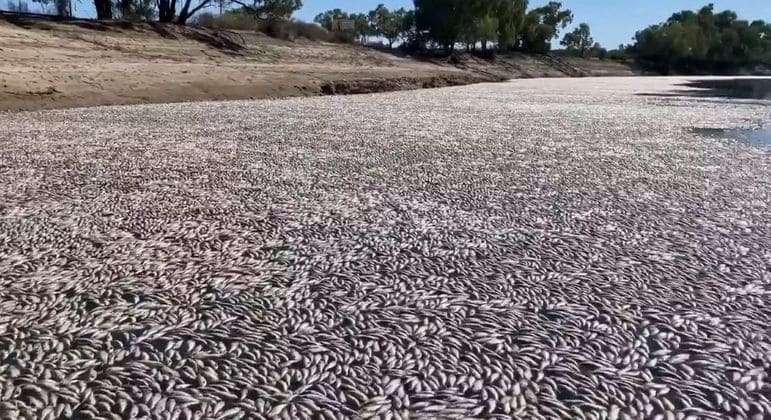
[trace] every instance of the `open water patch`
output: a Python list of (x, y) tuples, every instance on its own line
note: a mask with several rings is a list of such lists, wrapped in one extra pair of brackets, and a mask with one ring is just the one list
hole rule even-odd
[(717, 128), (694, 128), (693, 131), (706, 137), (735, 142), (754, 147), (767, 148), (771, 147), (771, 126), (762, 126), (754, 129), (739, 129), (735, 128), (731, 129)]
[(665, 92), (645, 93), (638, 93), (637, 96), (712, 98), (771, 101), (771, 78), (725, 78), (721, 79), (699, 79), (691, 80), (678, 84), (676, 88)]
[(684, 86), (697, 89), (691, 93), (695, 96), (702, 96), (731, 98), (752, 99), (771, 99), (771, 78), (741, 78), (739, 79), (713, 79), (697, 80), (686, 82)]

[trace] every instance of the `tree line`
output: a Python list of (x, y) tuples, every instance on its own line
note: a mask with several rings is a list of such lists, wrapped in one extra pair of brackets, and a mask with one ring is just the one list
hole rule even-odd
[[(173, 23), (184, 25), (195, 15), (206, 8), (217, 7), (221, 10), (237, 8), (239, 12), (249, 14), (256, 19), (266, 20), (275, 19), (288, 19), (294, 12), (302, 7), (302, 0), (93, 0), (97, 20), (111, 20), (115, 19), (145, 21), (157, 21), (163, 23)], [(69, 17), (73, 15), (72, 4), (74, 0), (31, 0), (46, 8), (50, 8), (58, 16)], [(29, 12), (28, 5), (20, 0), (14, 1), (9, 0), (7, 4), (10, 11)]]
[(633, 44), (625, 48), (627, 53), (637, 58), (640, 62), (665, 74), (672, 72), (701, 72), (718, 73), (731, 72), (760, 65), (771, 66), (771, 23), (760, 20), (750, 21), (739, 19), (736, 12), (729, 10), (716, 13), (712, 3), (696, 11), (685, 10), (673, 14), (667, 21), (649, 27), (636, 33)]
[[(364, 43), (370, 36), (386, 40), (389, 46), (399, 43), (405, 49), (442, 49), (451, 52), (460, 46), (470, 50), (493, 48), (498, 51), (514, 50), (533, 53), (545, 53), (550, 51), (553, 42), (574, 20), (574, 14), (559, 1), (551, 1), (542, 6), (531, 8), (528, 0), (414, 0), (414, 10), (390, 10), (382, 4), (368, 13), (349, 13), (336, 9), (319, 14), (314, 21), (331, 30), (336, 20), (349, 19), (355, 22), (354, 36)], [(602, 58), (633, 59), (662, 73), (676, 72), (728, 72), (760, 65), (771, 66), (771, 23), (760, 20), (750, 21), (739, 19), (736, 12), (729, 10), (716, 12), (712, 3), (696, 11), (684, 10), (673, 14), (668, 20), (637, 32), (631, 44), (609, 51), (593, 40), (589, 24), (581, 23), (563, 36), (560, 43), (570, 53), (586, 57), (595, 56)]]
[[(470, 50), (522, 51), (532, 53), (547, 53), (563, 30), (574, 22), (574, 14), (559, 1), (551, 1), (544, 5), (531, 8), (529, 0), (414, 0), (414, 8), (392, 10), (382, 4), (366, 13), (350, 13), (337, 8), (316, 15), (314, 22), (332, 32), (341, 32), (334, 25), (343, 20), (353, 22), (353, 28), (346, 35), (363, 43), (372, 40), (384, 40), (389, 47), (398, 46), (412, 51), (441, 49), (451, 52), (459, 48)], [(609, 52), (594, 41), (588, 24), (581, 23), (563, 36), (560, 43), (568, 52), (586, 57), (592, 56), (635, 60), (662, 73), (679, 72), (727, 72), (755, 66), (771, 66), (771, 23), (761, 20), (748, 21), (739, 18), (736, 12), (729, 10), (719, 12), (710, 4), (698, 10), (685, 10), (675, 13), (664, 22), (650, 26), (636, 33), (632, 43)], [(186, 24), (195, 14), (208, 7), (216, 7), (229, 13), (258, 21), (275, 21), (288, 20), (294, 12), (302, 7), (302, 0), (93, 0), (98, 19), (155, 20), (166, 23)], [(71, 15), (72, 0), (33, 0), (64, 16)], [(27, 11), (26, 3), (21, 0), (8, 0), (9, 10)]]
[[(400, 9), (390, 10), (382, 4), (368, 13), (348, 13), (340, 9), (329, 10), (316, 16), (315, 21), (330, 30), (337, 20), (353, 20), (355, 29), (353, 34), (364, 43), (370, 36), (385, 39), (390, 47), (399, 42), (405, 49), (432, 49), (441, 48), (453, 52), (459, 45), (469, 50), (486, 50), (493, 45), (496, 49), (517, 50), (542, 53), (550, 50), (552, 41), (558, 36), (560, 30), (564, 29), (574, 21), (573, 13), (556, 0), (542, 6), (528, 10), (529, 0), (415, 0), (413, 10)], [(582, 42), (586, 42), (586, 38), (571, 35), (563, 40), (566, 46), (588, 52), (594, 44), (584, 49)], [(588, 25), (582, 24), (584, 28), (588, 29)]]

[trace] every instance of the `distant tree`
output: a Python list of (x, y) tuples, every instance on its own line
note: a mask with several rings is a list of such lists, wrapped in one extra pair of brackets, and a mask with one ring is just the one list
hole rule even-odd
[(415, 0), (415, 19), (417, 33), (425, 35), (427, 40), (440, 45), (449, 50), (453, 50), (456, 43), (461, 42), (466, 43), (468, 48), (472, 48), (481, 42), (486, 49), (488, 42), (500, 42), (508, 46), (516, 45), (518, 34), (521, 28), (521, 21), (527, 4), (527, 0)]
[(362, 44), (366, 44), (369, 36), (373, 33), (367, 14), (361, 13), (354, 13), (356, 14), (351, 14), (348, 18), (353, 21), (355, 34)]
[(498, 19), (491, 14), (486, 14), (479, 19), (478, 24), (478, 31), (483, 52), (488, 49), (488, 43), (498, 41), (498, 34), (497, 30), (499, 25)]
[(379, 4), (375, 9), (369, 12), (369, 21), (375, 35), (385, 38), (388, 42), (390, 48), (392, 48), (394, 43), (398, 40), (400, 32), (400, 24), (399, 19), (403, 18), (405, 11), (404, 9), (400, 9), (401, 15), (397, 16), (397, 13), (391, 11), (383, 4)]
[[(528, 11), (529, 0), (414, 0), (414, 10), (399, 9), (391, 12), (383, 3), (366, 15), (367, 26), (363, 17), (335, 9), (320, 14), (313, 20), (328, 29), (332, 29), (332, 23), (337, 19), (352, 19), (355, 23), (357, 35), (364, 41), (370, 34), (386, 39), (391, 47), (401, 40), (405, 49), (433, 48), (440, 47), (452, 52), (458, 43), (464, 44), (470, 50), (481, 46), (484, 51), (492, 44), (500, 49), (521, 49), (532, 52), (547, 52), (560, 30), (566, 28), (573, 21), (573, 13), (563, 7), (561, 2), (553, 1), (541, 7)], [(588, 52), (593, 45), (590, 39), (584, 48)]]
[(621, 45), (620, 48), (608, 51), (608, 53), (607, 57), (613, 60), (621, 60), (619, 61), (628, 60), (629, 56), (627, 52), (627, 48), (623, 45)]
[(488, 42), (496, 42), (498, 39), (498, 31), (499, 23), (496, 14), (498, 11), (498, 1), (482, 0), (469, 0), (463, 4), (461, 11), (462, 19), (461, 23), (460, 40), (465, 43), (468, 49), (476, 49), (477, 44), (481, 43), (483, 49), (487, 49)]
[(588, 56), (594, 44), (594, 41), (591, 35), (591, 31), (589, 25), (585, 23), (582, 23), (571, 32), (566, 34), (560, 44), (567, 48), (569, 52), (574, 52), (584, 57)]
[(121, 19), (131, 21), (153, 21), (156, 17), (156, 0), (118, 0), (115, 5), (115, 14), (119, 15)]
[(759, 65), (771, 65), (771, 24), (761, 20), (750, 23), (744, 20), (740, 20), (735, 12), (728, 10), (718, 13), (714, 13), (714, 6), (710, 4), (697, 11), (686, 10), (675, 13), (666, 21), (637, 32), (635, 36), (635, 43), (629, 49), (642, 63), (653, 66), (658, 70), (665, 73), (673, 71), (684, 72), (733, 72), (741, 68)]
[(23, 13), (28, 13), (29, 11), (29, 7), (27, 2), (20, 0), (16, 2), (9, 0), (7, 3), (7, 10), (12, 12)]
[(609, 53), (607, 49), (602, 47), (600, 43), (596, 42), (595, 42), (589, 52), (589, 55), (604, 60), (608, 58)]
[(111, 0), (94, 0), (94, 4), (97, 15), (97, 19), (102, 20), (110, 20), (114, 17), (112, 12), (113, 6)]
[(455, 45), (460, 39), (463, 27), (463, 23), (465, 17), (462, 12), (466, 0), (414, 0), (417, 30), (425, 33), (429, 40), (444, 47), (445, 49), (450, 51), (454, 50)]
[(493, 15), (497, 18), (498, 22), (497, 37), (499, 48), (504, 49), (519, 48), (524, 30), (525, 18), (527, 12), (528, 0), (502, 0), (493, 5), (494, 9)]
[(403, 42), (412, 43), (416, 41), (418, 37), (417, 31), (415, 14), (414, 10), (406, 10), (402, 16), (399, 21), (399, 37)]
[(319, 13), (314, 19), (315, 22), (329, 31), (334, 31), (334, 22), (341, 20), (349, 20), (353, 21), (354, 27), (354, 35), (362, 44), (366, 44), (368, 37), (375, 34), (368, 15), (363, 13), (352, 13), (350, 14), (338, 8)]
[(53, 12), (58, 16), (65, 17), (72, 17), (71, 0), (33, 0), (34, 3), (38, 3), (45, 7), (51, 6), (53, 8)]
[(336, 20), (349, 19), (350, 17), (348, 13), (341, 10), (342, 9), (336, 8), (338, 9), (329, 10), (319, 14), (314, 18), (314, 21), (329, 31), (333, 31), (333, 25)]
[(525, 27), (523, 43), (523, 47), (526, 51), (540, 53), (547, 53), (551, 48), (551, 41), (558, 36), (559, 30), (567, 27), (573, 20), (573, 12), (567, 9), (563, 9), (561, 2), (552, 1), (545, 6), (534, 9), (527, 13), (524, 23)]
[(303, 4), (301, 0), (253, 0), (249, 1), (241, 0), (229, 0), (234, 4), (241, 6), (246, 11), (255, 15), (257, 18), (265, 20), (282, 20), (289, 19), (293, 13), (301, 8)]
[[(285, 19), (289, 18), (294, 11), (302, 7), (302, 0), (253, 0), (249, 1), (235, 0), (229, 0), (230, 4), (235, 4), (241, 7), (244, 11), (253, 15), (258, 19), (269, 20)], [(183, 25), (193, 16), (201, 10), (214, 4), (214, 0), (182, 0), (181, 7), (176, 0), (157, 0), (158, 16), (159, 21), (168, 23), (172, 22)]]
[(158, 0), (159, 16), (159, 20), (162, 22), (174, 22), (181, 25), (185, 25), (189, 19), (201, 10), (208, 7), (212, 4), (212, 0), (197, 0), (197, 3), (193, 3), (194, 0), (183, 0), (182, 6), (178, 14), (176, 13), (177, 7), (177, 0)]

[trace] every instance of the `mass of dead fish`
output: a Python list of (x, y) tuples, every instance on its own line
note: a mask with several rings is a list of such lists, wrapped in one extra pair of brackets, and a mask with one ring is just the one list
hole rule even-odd
[(0, 114), (0, 418), (61, 419), (370, 419), (766, 419), (771, 417), (771, 160), (768, 150), (698, 136), (692, 127), (738, 127), (750, 120), (771, 120), (771, 107), (763, 101), (636, 95), (641, 92), (666, 92), (682, 79), (612, 79), (537, 80), (388, 94), (279, 100), (116, 107)]

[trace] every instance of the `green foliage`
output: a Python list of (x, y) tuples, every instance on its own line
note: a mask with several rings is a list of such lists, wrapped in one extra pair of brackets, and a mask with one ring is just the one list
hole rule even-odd
[[(389, 47), (400, 41), (409, 49), (439, 46), (452, 51), (458, 43), (463, 43), (470, 49), (476, 49), (479, 45), (484, 50), (493, 42), (500, 49), (521, 49), (534, 52), (548, 52), (559, 31), (572, 22), (573, 16), (571, 11), (563, 8), (561, 2), (552, 2), (528, 12), (529, 0), (414, 0), (415, 10), (390, 10), (382, 4), (365, 15), (350, 14), (340, 9), (329, 10), (316, 16), (314, 21), (329, 30), (333, 29), (333, 21), (340, 19), (350, 19), (355, 21), (357, 36), (364, 41), (369, 35), (388, 40)], [(591, 41), (585, 49), (591, 49)]]
[[(414, 0), (416, 19), (416, 24), (418, 31), (425, 33), (427, 39), (432, 42), (451, 50), (460, 39), (464, 20), (463, 11), (466, 0)], [(468, 0), (470, 2), (474, 0)]]
[(525, 17), (527, 12), (528, 0), (514, 0), (512, 1), (498, 1), (494, 11), (494, 16), (498, 19), (497, 40), (501, 49), (511, 49), (519, 47), (525, 27)]
[(234, 9), (226, 11), (221, 15), (215, 15), (211, 13), (201, 13), (194, 18), (193, 23), (197, 25), (215, 29), (244, 30), (261, 31), (265, 28), (255, 18), (253, 14), (243, 11), (243, 9)]
[(415, 15), (413, 11), (402, 8), (392, 11), (382, 4), (365, 14), (348, 13), (340, 9), (329, 10), (316, 16), (314, 21), (328, 30), (332, 31), (334, 22), (338, 20), (352, 20), (354, 24), (354, 35), (364, 43), (369, 36), (377, 36), (386, 39), (391, 47), (399, 40), (405, 41), (413, 39), (415, 32)]
[(326, 11), (317, 15), (314, 19), (314, 21), (326, 29), (330, 31), (333, 29), (333, 25), (334, 21), (339, 20), (349, 19), (350, 17), (348, 13), (338, 8)]
[(589, 51), (589, 56), (596, 57), (602, 60), (609, 58), (609, 51), (601, 46), (599, 43), (595, 43)]
[(373, 30), (374, 34), (381, 36), (387, 39), (391, 47), (398, 38), (399, 36), (399, 24), (397, 21), (397, 17), (383, 4), (379, 4), (376, 9), (369, 12), (369, 21)]
[[(591, 30), (588, 24), (582, 23), (571, 32), (566, 34), (561, 42), (561, 45), (565, 46), (569, 52), (578, 54), (584, 57), (589, 56), (591, 51), (594, 46), (594, 41), (591, 35)], [(599, 48), (599, 44), (597, 44), (596, 48)]]
[(771, 65), (771, 24), (760, 20), (750, 23), (744, 20), (740, 20), (735, 12), (728, 10), (718, 13), (713, 12), (715, 7), (711, 4), (695, 12), (686, 10), (674, 14), (665, 22), (651, 26), (635, 34), (635, 43), (630, 50), (643, 62), (665, 73), (673, 71), (684, 72), (727, 72), (760, 64)]
[(155, 0), (120, 0), (114, 4), (115, 12), (121, 19), (131, 21), (153, 21), (156, 17)]
[(363, 13), (353, 13), (348, 18), (354, 21), (355, 35), (362, 43), (366, 43), (369, 36), (373, 34), (372, 29), (370, 25), (368, 15)]
[(522, 35), (525, 30), (525, 19), (528, 0), (415, 0), (416, 28), (430, 42), (452, 50), (456, 42), (462, 42), (475, 49), (477, 44), (481, 43), (483, 49), (491, 42), (497, 42), (501, 48), (517, 48), (521, 46)]
[(573, 20), (573, 14), (570, 10), (562, 9), (562, 3), (553, 1), (544, 6), (534, 9), (525, 15), (525, 21), (523, 47), (526, 51), (540, 53), (545, 53), (551, 50), (551, 41), (557, 37), (560, 29), (566, 28)]
[(628, 47), (622, 44), (616, 49), (608, 51), (607, 55), (609, 59), (621, 61), (625, 61), (630, 59), (630, 55), (628, 52)]
[(300, 9), (303, 5), (302, 0), (251, 0), (250, 2), (239, 0), (230, 0), (232, 3), (240, 6), (260, 19), (265, 20), (286, 20), (290, 18), (293, 12)]
[(414, 10), (405, 10), (401, 16), (399, 23), (399, 35), (402, 40), (406, 43), (412, 43), (417, 41), (418, 37), (416, 25), (416, 19)]

